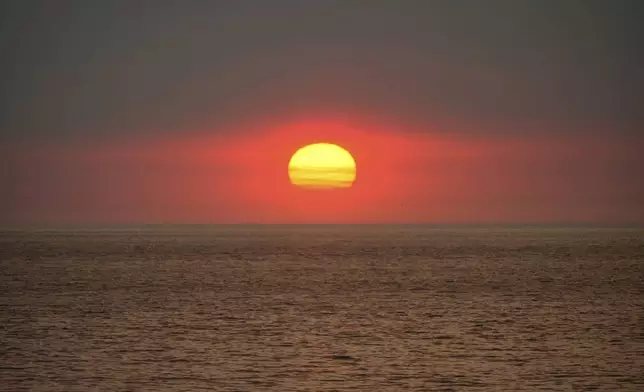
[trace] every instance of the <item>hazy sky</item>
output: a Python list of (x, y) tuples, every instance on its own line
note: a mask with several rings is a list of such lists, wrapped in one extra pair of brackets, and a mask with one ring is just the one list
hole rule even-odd
[[(4, 1), (0, 5), (0, 86), (0, 141), (8, 163), (0, 174), (0, 222), (197, 221), (315, 221), (317, 216), (282, 210), (247, 193), (247, 205), (224, 189), (252, 178), (253, 168), (240, 169), (239, 162), (264, 162), (260, 152), (245, 160), (238, 157), (253, 151), (280, 150), (259, 142), (279, 133), (291, 144), (308, 142), (291, 123), (333, 120), (334, 136), (345, 126), (359, 129), (362, 136), (350, 136), (359, 150), (366, 140), (383, 139), (382, 145), (408, 144), (409, 154), (398, 154), (380, 174), (393, 170), (391, 165), (404, 165), (404, 181), (388, 199), (365, 186), (361, 194), (381, 201), (356, 216), (337, 210), (337, 221), (587, 221), (644, 222), (644, 146), (642, 134), (644, 125), (644, 2), (612, 0), (514, 0), (498, 1), (434, 0), (109, 1)], [(162, 170), (145, 157), (165, 144), (199, 146), (208, 139), (216, 162), (200, 166), (172, 147)], [(431, 152), (432, 141), (459, 149), (476, 149), (475, 157), (438, 162), (449, 169), (439, 172), (434, 158), (451, 154)], [(391, 154), (374, 146), (363, 160), (362, 171), (367, 177), (374, 154)], [(450, 177), (452, 193), (435, 195), (437, 178)], [(187, 189), (186, 178), (191, 178), (191, 197), (151, 189)], [(130, 145), (127, 170), (121, 158), (106, 158)], [(195, 202), (195, 194), (212, 195), (211, 201)], [(241, 155), (226, 160), (234, 144)], [(406, 212), (387, 210), (405, 204)], [(142, 181), (150, 183), (146, 192), (139, 188)], [(502, 149), (512, 140), (512, 153)], [(198, 188), (207, 182), (210, 194)], [(279, 204), (290, 204), (285, 194)]]

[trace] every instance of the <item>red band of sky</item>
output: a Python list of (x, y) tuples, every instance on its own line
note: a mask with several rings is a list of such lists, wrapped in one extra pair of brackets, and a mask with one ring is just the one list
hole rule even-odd
[[(12, 147), (8, 153), (10, 165), (3, 182), (3, 221), (22, 223), (408, 223), (587, 222), (633, 223), (644, 222), (644, 190), (636, 168), (644, 166), (636, 151), (635, 145), (585, 137), (556, 137), (488, 138), (463, 134), (407, 130), (381, 125), (350, 126), (335, 121), (303, 121), (285, 125), (257, 126), (216, 133), (203, 132), (81, 143), (63, 147)], [(357, 161), (357, 180), (352, 188), (316, 191), (294, 187), (288, 180), (287, 166), (289, 158), (300, 146), (315, 142), (334, 142), (349, 150)]]

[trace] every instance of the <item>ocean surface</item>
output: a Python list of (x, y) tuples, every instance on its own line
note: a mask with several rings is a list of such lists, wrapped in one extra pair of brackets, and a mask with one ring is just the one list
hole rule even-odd
[(402, 226), (153, 226), (105, 229), (13, 230), (0, 232), (0, 391), (512, 391), (561, 390), (644, 391), (644, 229), (485, 228)]

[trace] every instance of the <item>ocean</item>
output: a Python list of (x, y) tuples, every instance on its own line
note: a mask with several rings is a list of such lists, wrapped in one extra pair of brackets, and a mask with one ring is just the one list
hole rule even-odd
[(0, 233), (0, 391), (508, 391), (565, 390), (644, 391), (644, 229), (393, 226), (238, 226), (163, 226), (5, 230)]

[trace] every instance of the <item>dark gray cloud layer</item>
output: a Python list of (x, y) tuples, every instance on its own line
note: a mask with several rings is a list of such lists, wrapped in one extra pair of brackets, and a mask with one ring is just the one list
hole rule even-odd
[(266, 116), (287, 117), (309, 111), (330, 114), (373, 114), (404, 122), (481, 132), (595, 132), (621, 136), (641, 131), (644, 120), (643, 33), (644, 3), (640, 1), (546, 0), (540, 1), (390, 0), (154, 1), (43, 1), (19, 0), (2, 2), (0, 33), (2, 91), (0, 97), (0, 130), (2, 139), (59, 139), (105, 135), (213, 128)]

